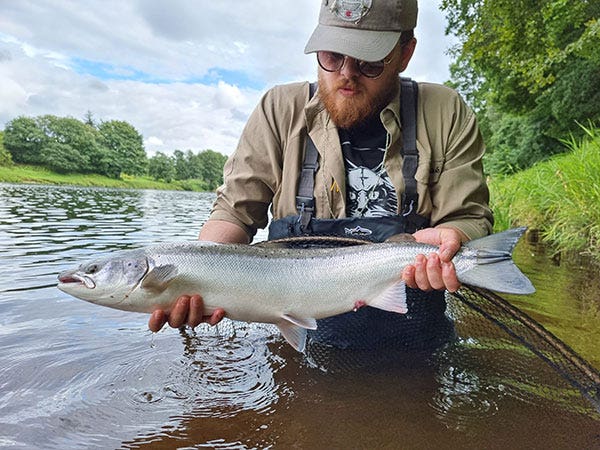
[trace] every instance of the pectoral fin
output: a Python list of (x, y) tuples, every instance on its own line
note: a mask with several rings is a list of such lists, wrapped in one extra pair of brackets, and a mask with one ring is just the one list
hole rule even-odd
[(292, 345), (298, 352), (303, 352), (306, 346), (307, 333), (307, 329), (316, 329), (317, 327), (316, 320), (312, 318), (298, 318), (288, 315), (283, 315), (282, 320), (277, 325), (282, 335), (290, 345)]
[(403, 280), (398, 278), (398, 281), (393, 284), (372, 300), (366, 303), (370, 306), (375, 307), (386, 311), (404, 314), (408, 311), (406, 300), (406, 286)]
[(169, 265), (156, 266), (150, 270), (144, 278), (141, 284), (141, 288), (151, 291), (155, 293), (159, 293), (165, 290), (173, 279), (177, 276), (178, 270), (174, 265), (169, 264)]

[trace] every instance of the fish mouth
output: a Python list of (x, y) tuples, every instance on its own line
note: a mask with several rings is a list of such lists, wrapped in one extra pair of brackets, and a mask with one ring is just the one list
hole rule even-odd
[(82, 285), (89, 289), (94, 289), (96, 286), (95, 282), (90, 278), (84, 275), (80, 275), (80, 274), (69, 271), (70, 272), (64, 272), (59, 275), (58, 278), (59, 283), (63, 285), (68, 284), (77, 284)]

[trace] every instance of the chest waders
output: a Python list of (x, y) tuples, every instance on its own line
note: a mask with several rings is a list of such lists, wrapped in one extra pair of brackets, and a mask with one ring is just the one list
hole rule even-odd
[[(400, 107), (403, 138), (402, 150), (405, 190), (402, 196), (402, 214), (380, 217), (356, 217), (332, 219), (314, 218), (314, 180), (318, 165), (318, 152), (312, 139), (307, 135), (304, 158), (296, 199), (297, 214), (272, 221), (269, 227), (268, 240), (305, 236), (337, 236), (357, 238), (375, 242), (383, 242), (390, 236), (401, 233), (411, 233), (429, 226), (429, 219), (417, 214), (418, 196), (415, 176), (419, 157), (416, 145), (416, 118), (418, 89), (415, 81), (402, 78), (401, 83), (401, 103)], [(449, 328), (444, 314), (445, 304), (443, 291), (425, 292), (407, 288), (408, 314), (391, 313), (375, 308), (363, 307), (358, 310), (319, 320), (317, 330), (309, 330), (310, 342), (339, 348), (368, 349), (402, 347), (418, 349), (437, 346), (439, 338), (431, 337), (431, 331)], [(316, 86), (313, 82), (310, 86), (310, 98), (315, 94)]]

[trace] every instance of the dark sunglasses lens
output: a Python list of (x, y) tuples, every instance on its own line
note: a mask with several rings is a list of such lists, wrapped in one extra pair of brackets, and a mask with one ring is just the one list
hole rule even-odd
[(370, 62), (360, 61), (359, 65), (359, 69), (361, 73), (365, 76), (370, 78), (374, 78), (380, 76), (384, 69), (384, 61)]
[(325, 51), (318, 51), (317, 54), (318, 63), (323, 69), (327, 71), (332, 72), (339, 70), (343, 64), (344, 60), (344, 55), (337, 53)]

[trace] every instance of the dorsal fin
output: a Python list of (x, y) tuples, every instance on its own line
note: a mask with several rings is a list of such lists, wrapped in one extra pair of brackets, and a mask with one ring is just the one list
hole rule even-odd
[(416, 242), (416, 241), (413, 235), (408, 233), (400, 233), (393, 235), (386, 239), (385, 242), (394, 243), (412, 243)]
[(317, 247), (326, 248), (342, 247), (367, 244), (373, 243), (369, 241), (360, 239), (331, 236), (301, 236), (299, 237), (295, 237), (285, 238), (268, 241), (264, 241), (253, 244), (255, 246), (263, 248), (313, 248)]

